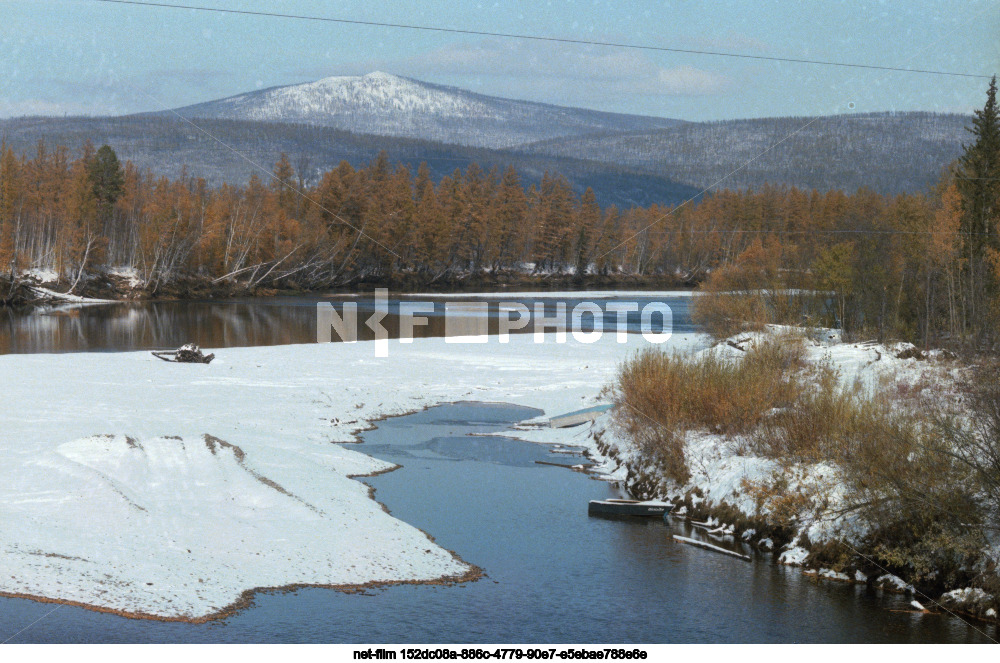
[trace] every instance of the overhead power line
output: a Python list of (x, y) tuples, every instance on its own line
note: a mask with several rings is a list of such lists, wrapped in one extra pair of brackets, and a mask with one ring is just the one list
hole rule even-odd
[(634, 43), (590, 40), (540, 35), (536, 35), (399, 23), (261, 11), (172, 4), (139, 0), (89, 0), (103, 3), (158, 8), (163, 8), (310, 21), (374, 27), (379, 27), (476, 36), (607, 47), (755, 60), (910, 73), (986, 79), (990, 75), (926, 69), (917, 69), (884, 65), (842, 62), (789, 57), (771, 56), (719, 51), (702, 50)]

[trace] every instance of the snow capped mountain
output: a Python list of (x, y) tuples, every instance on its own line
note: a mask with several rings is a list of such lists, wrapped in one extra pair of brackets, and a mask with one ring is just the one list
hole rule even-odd
[(428, 114), (452, 117), (498, 118), (497, 109), (481, 101), (463, 98), (461, 94), (438, 90), (408, 79), (381, 72), (374, 72), (363, 76), (333, 76), (311, 83), (269, 89), (260, 93), (251, 93), (236, 97), (233, 101), (253, 119), (276, 121), (295, 119), (321, 121), (333, 116), (347, 114)]
[(675, 126), (678, 120), (603, 112), (486, 96), (457, 88), (427, 83), (382, 72), (374, 72), (363, 76), (334, 76), (309, 83), (271, 88), (177, 109), (178, 113), (190, 117), (300, 123), (332, 127), (358, 133), (417, 138), (484, 147), (512, 147), (540, 140), (602, 132), (647, 130)]

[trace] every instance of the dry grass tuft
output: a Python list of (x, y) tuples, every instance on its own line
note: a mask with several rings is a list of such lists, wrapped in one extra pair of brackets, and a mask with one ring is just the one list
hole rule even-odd
[(778, 339), (759, 343), (749, 349), (741, 360), (735, 361), (710, 352), (697, 357), (685, 354), (669, 354), (652, 349), (641, 353), (621, 366), (612, 394), (617, 404), (616, 421), (625, 434), (636, 441), (641, 450), (665, 466), (670, 477), (682, 483), (689, 477), (683, 453), (684, 432), (694, 429), (705, 429), (724, 434), (748, 433), (755, 428), (770, 410), (789, 406), (800, 397), (801, 382), (789, 378), (801, 364), (804, 349), (800, 340)]

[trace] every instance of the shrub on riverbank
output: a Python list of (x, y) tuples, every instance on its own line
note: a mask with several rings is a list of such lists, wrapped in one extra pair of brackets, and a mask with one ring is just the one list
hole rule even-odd
[(981, 488), (984, 507), (994, 522), (1000, 523), (1000, 384), (996, 379), (1000, 366), (1000, 361), (992, 360), (977, 367), (963, 390), (972, 416), (963, 419), (952, 417), (936, 417), (937, 427), (955, 459), (971, 473)]
[(730, 263), (713, 270), (701, 286), (692, 302), (691, 319), (719, 340), (744, 331), (761, 331), (768, 324), (799, 324), (808, 308), (807, 304), (813, 297), (809, 293), (790, 289), (791, 275), (782, 265), (783, 247), (776, 241), (762, 242), (757, 238)]
[(696, 356), (682, 353), (668, 353), (655, 349), (645, 350), (621, 366), (613, 395), (624, 407), (619, 409), (619, 414), (628, 417), (634, 416), (648, 425), (657, 425), (681, 431), (702, 427), (719, 433), (736, 434), (749, 432), (759, 423), (765, 411), (790, 405), (798, 399), (802, 386), (794, 377), (792, 369), (800, 366), (804, 346), (796, 339), (767, 340), (753, 345), (739, 362), (712, 352)]
[[(711, 485), (738, 483), (744, 518), (728, 513), (723, 522), (751, 522), (755, 530), (794, 532), (795, 545), (809, 547), (809, 532), (819, 535), (810, 563), (841, 571), (886, 569), (931, 592), (974, 584), (985, 588), (995, 575), (987, 532), (1000, 521), (1000, 389), (995, 382), (996, 367), (981, 368), (964, 388), (956, 382), (961, 370), (887, 357), (888, 348), (841, 350), (840, 360), (883, 377), (875, 382), (845, 381), (820, 350), (807, 360), (802, 338), (751, 335), (746, 343), (733, 341), (698, 355), (646, 351), (622, 365), (614, 390), (616, 422), (623, 433), (635, 442), (647, 485), (657, 485), (649, 466), (665, 467), (658, 486), (674, 485), (682, 495)], [(703, 519), (724, 503), (704, 503)], [(733, 466), (749, 468), (742, 482)], [(696, 451), (707, 439), (714, 452)], [(700, 473), (693, 482), (688, 468), (691, 463)], [(744, 354), (728, 346), (749, 346)], [(864, 353), (875, 358), (868, 363), (861, 362)], [(893, 372), (905, 368), (903, 377)]]
[(740, 362), (711, 353), (696, 357), (652, 349), (642, 352), (621, 366), (613, 392), (616, 403), (616, 421), (628, 437), (634, 440), (643, 452), (665, 467), (667, 475), (679, 482), (687, 480), (688, 472), (684, 457), (683, 438), (686, 431), (701, 428), (724, 434), (739, 434), (751, 432), (769, 410), (788, 406), (796, 401), (802, 388), (800, 381), (789, 377), (795, 374), (790, 369), (801, 362), (803, 347), (800, 341), (789, 339), (763, 342), (752, 346)]

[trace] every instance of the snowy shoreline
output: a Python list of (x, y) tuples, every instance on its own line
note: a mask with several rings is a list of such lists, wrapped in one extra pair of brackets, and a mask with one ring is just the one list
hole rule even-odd
[[(485, 345), (446, 343), (444, 339), (419, 339), (408, 345), (392, 342), (388, 358), (376, 359), (371, 343), (306, 345), (224, 349), (210, 366), (164, 364), (147, 353), (0, 356), (0, 380), (7, 386), (0, 426), (0, 507), (7, 515), (0, 527), (0, 595), (59, 602), (132, 617), (199, 622), (227, 615), (248, 605), (256, 592), (314, 586), (353, 590), (404, 583), (453, 583), (472, 579), (481, 571), (430, 541), (429, 534), (391, 517), (357, 478), (395, 468), (351, 448), (357, 434), (383, 418), (461, 400), (504, 402), (540, 408), (549, 416), (592, 404), (623, 358), (647, 343), (634, 334), (622, 345), (610, 334), (596, 344), (535, 342), (528, 336)], [(571, 441), (580, 431), (535, 428), (534, 441)], [(673, 347), (701, 344), (701, 336), (675, 336)]]
[(439, 291), (428, 290), (429, 285), (419, 280), (381, 283), (354, 283), (335, 289), (325, 286), (304, 286), (287, 289), (261, 286), (250, 288), (233, 281), (221, 281), (201, 275), (178, 275), (174, 280), (150, 286), (134, 267), (101, 268), (85, 274), (76, 287), (76, 294), (67, 294), (75, 279), (51, 269), (36, 268), (23, 271), (13, 283), (1, 276), (0, 285), (10, 288), (17, 285), (19, 296), (10, 301), (0, 301), (0, 309), (7, 305), (43, 309), (50, 306), (113, 304), (119, 303), (240, 298), (261, 298), (302, 295), (338, 298), (371, 297), (376, 288), (388, 288), (393, 297), (441, 299), (585, 298), (602, 300), (620, 297), (655, 297), (692, 298), (695, 291), (664, 277), (645, 277), (623, 274), (605, 276), (589, 275), (582, 281), (577, 281), (572, 273), (536, 273), (531, 271), (515, 272), (491, 278), (485, 273), (478, 276), (468, 275), (439, 285)]

